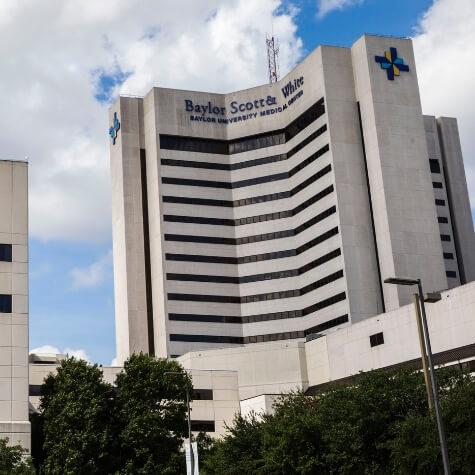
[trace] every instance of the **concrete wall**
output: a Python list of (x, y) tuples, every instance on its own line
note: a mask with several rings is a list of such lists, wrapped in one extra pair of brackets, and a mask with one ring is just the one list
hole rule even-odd
[(30, 450), (30, 425), (28, 417), (28, 164), (22, 162), (0, 161), (0, 244), (12, 245), (12, 262), (0, 262), (0, 295), (12, 295), (12, 313), (0, 313), (0, 438), (8, 437), (11, 445), (19, 444)]
[[(225, 425), (231, 425), (233, 418), (240, 411), (239, 399), (238, 380), (236, 371), (204, 370), (192, 370), (191, 375), (194, 388), (212, 390), (213, 400), (194, 400), (191, 404), (191, 421), (215, 421), (215, 432), (208, 432), (211, 437), (222, 437), (225, 433)], [(37, 355), (30, 355), (30, 385), (40, 386), (49, 374), (55, 374), (61, 358), (57, 358), (57, 363), (48, 363), (39, 360)], [(113, 385), (117, 375), (122, 371), (123, 367), (101, 367), (104, 376), (104, 380)], [(31, 395), (29, 401), (31, 411), (37, 411), (40, 403), (40, 397)]]

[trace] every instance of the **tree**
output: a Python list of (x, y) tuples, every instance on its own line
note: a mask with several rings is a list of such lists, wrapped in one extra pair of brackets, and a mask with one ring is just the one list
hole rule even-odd
[(35, 475), (35, 471), (30, 457), (24, 457), (26, 450), (19, 445), (13, 446), (8, 446), (8, 439), (0, 439), (0, 475)]
[(235, 475), (266, 473), (261, 471), (264, 465), (262, 457), (262, 421), (254, 414), (247, 418), (244, 417), (239, 414), (235, 418), (232, 425), (226, 428), (229, 433), (221, 440), (216, 440), (212, 446), (206, 451), (200, 453), (202, 473), (212, 475), (222, 475), (220, 474)]
[[(428, 412), (423, 373), (406, 368), (389, 371), (381, 370), (361, 374), (357, 384), (335, 384), (315, 396), (307, 396), (300, 391), (283, 395), (274, 407), (274, 414), (248, 420), (237, 417), (223, 440), (215, 442), (205, 454), (202, 466), (205, 474), (373, 474), (439, 474), (442, 467), (437, 429), (434, 416)], [(472, 376), (456, 371), (443, 369), (438, 371), (441, 404), (446, 428), (451, 466), (453, 474), (469, 475), (475, 472), (475, 382)]]
[(174, 474), (183, 472), (185, 457), (181, 450), (184, 438), (187, 433), (186, 406), (186, 390), (192, 391), (191, 381), (188, 375), (177, 362), (165, 359), (156, 359), (143, 354), (138, 354), (130, 357), (125, 363), (123, 371), (117, 375), (116, 409), (118, 418), (121, 461), (120, 473), (135, 474)]
[(45, 457), (40, 471), (49, 475), (60, 474), (96, 474), (113, 473), (114, 461), (113, 412), (114, 406), (114, 388), (103, 380), (102, 371), (95, 365), (90, 365), (84, 361), (68, 358), (62, 362), (55, 375), (48, 375), (42, 387), (42, 396), (40, 406), (40, 416), (42, 420), (44, 441), (43, 446)]

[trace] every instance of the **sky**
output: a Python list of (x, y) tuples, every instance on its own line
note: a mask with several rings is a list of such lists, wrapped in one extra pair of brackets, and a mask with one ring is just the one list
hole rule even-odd
[(280, 43), (279, 63), (282, 77), (319, 44), (349, 46), (365, 33), (413, 37), (424, 114), (458, 117), (471, 201), (475, 206), (475, 110), (474, 106), (475, 62), (475, 1), (468, 0), (174, 0), (0, 0), (1, 87), (0, 92), (0, 158), (29, 160), (30, 301), (30, 349), (37, 351), (64, 352), (106, 365), (111, 363), (115, 356), (108, 120), (108, 109), (119, 94), (144, 95), (154, 86), (222, 92), (247, 88), (267, 83), (266, 33), (277, 35)]

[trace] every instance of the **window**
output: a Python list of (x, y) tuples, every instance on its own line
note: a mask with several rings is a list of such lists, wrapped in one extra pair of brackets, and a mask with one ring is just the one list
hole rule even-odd
[(41, 385), (36, 385), (30, 384), (29, 387), (29, 396), (41, 396)]
[(191, 427), (192, 431), (197, 432), (215, 432), (215, 421), (202, 421), (192, 420), (191, 423)]
[(0, 294), (0, 313), (12, 313), (12, 296), (10, 295)]
[(12, 245), (10, 244), (0, 244), (0, 261), (9, 262), (13, 261), (12, 260)]
[(454, 258), (454, 257), (453, 253), (448, 252), (444, 252), (443, 255), (444, 259), (451, 260), (455, 259)]
[(442, 183), (440, 182), (432, 182), (433, 186), (433, 188), (440, 189), (444, 188), (443, 187)]
[(457, 276), (456, 272), (454, 271), (446, 271), (446, 276), (450, 278), (456, 278)]
[(438, 223), (448, 223), (448, 218), (446, 217), (438, 217)]
[(378, 346), (384, 344), (384, 339), (383, 332), (379, 332), (381, 333), (374, 334), (370, 336), (370, 343), (371, 347)]
[(431, 173), (441, 173), (440, 165), (439, 160), (435, 159), (429, 159)]
[(445, 206), (446, 203), (444, 199), (435, 199), (435, 204), (438, 206)]
[(194, 389), (193, 392), (193, 399), (196, 400), (213, 400), (213, 390), (211, 389)]
[(210, 282), (234, 284), (246, 283), (285, 278), (301, 275), (308, 271), (324, 264), (341, 255), (341, 249), (336, 249), (297, 269), (292, 269), (273, 272), (269, 272), (261, 274), (255, 274), (244, 276), (222, 276), (214, 275), (166, 273), (166, 280), (203, 282)]
[(444, 234), (442, 234), (440, 235), (441, 241), (448, 242), (452, 241), (451, 240), (451, 239), (450, 235)]
[(165, 149), (207, 153), (228, 155), (286, 143), (318, 118), (326, 112), (323, 98), (309, 108), (284, 129), (262, 134), (255, 135), (229, 141), (186, 137), (169, 135), (160, 135), (160, 148)]
[[(327, 152), (329, 151), (329, 145), (327, 144), (308, 157), (289, 171), (270, 175), (241, 180), (233, 182), (227, 181), (223, 182), (219, 181), (201, 180), (185, 178), (167, 177), (162, 177), (162, 183), (167, 184), (184, 185), (189, 186), (233, 189), (280, 180), (291, 177), (312, 163)], [(329, 170), (324, 173), (325, 175)]]

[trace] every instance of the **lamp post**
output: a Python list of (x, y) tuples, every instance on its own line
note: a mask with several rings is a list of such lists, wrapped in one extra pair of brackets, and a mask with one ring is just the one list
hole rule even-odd
[[(194, 457), (192, 441), (191, 418), (190, 401), (189, 388), (187, 384), (186, 391), (187, 417), (188, 427), (188, 435), (190, 447), (190, 459), (191, 475), (194, 475), (195, 471), (194, 462)], [(188, 374), (185, 372), (170, 371), (163, 373), (166, 375), (170, 375), (174, 376)]]
[[(417, 285), (419, 297), (422, 321), (422, 327), (429, 369), (433, 397), (434, 407), (438, 429), (444, 471), (445, 475), (451, 475), (448, 455), (446, 438), (443, 423), (439, 400), (437, 380), (434, 367), (426, 314), (425, 305), (424, 301), (433, 302), (440, 300), (440, 294), (436, 293), (427, 294), (427, 298), (425, 300), (420, 279), (398, 278), (389, 278), (384, 280), (385, 283), (408, 286), (412, 286)], [(425, 358), (423, 353), (422, 358)]]

